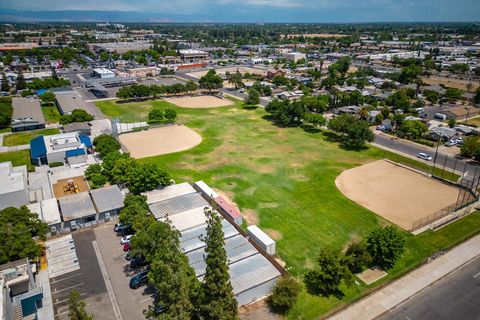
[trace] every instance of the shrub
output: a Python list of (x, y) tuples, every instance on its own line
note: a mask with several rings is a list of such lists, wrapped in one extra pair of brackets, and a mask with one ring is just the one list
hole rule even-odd
[(51, 162), (50, 164), (49, 162), (49, 167), (53, 167), (51, 168), (56, 167), (62, 166), (65, 164), (62, 162)]
[(172, 109), (165, 109), (164, 114), (165, 118), (170, 122), (172, 122), (176, 119), (177, 115), (176, 111)]
[(358, 273), (364, 270), (371, 263), (372, 259), (370, 254), (367, 249), (365, 242), (361, 241), (355, 241), (350, 244), (345, 253), (347, 266), (352, 273)]
[(102, 174), (102, 166), (99, 164), (91, 164), (85, 171), (85, 178), (86, 176), (87, 180), (91, 180), (92, 176), (95, 174)]
[(93, 189), (99, 188), (104, 186), (107, 181), (106, 177), (104, 175), (97, 173), (95, 173), (90, 176), (91, 185)]
[(296, 280), (292, 277), (285, 277), (279, 279), (271, 294), (267, 299), (267, 303), (274, 312), (280, 314), (286, 314), (295, 304), (300, 293), (302, 289), (302, 285)]
[(394, 226), (389, 226), (382, 228), (378, 228), (370, 233), (367, 238), (367, 249), (372, 257), (372, 262), (379, 267), (385, 270), (392, 268), (396, 262), (404, 252), (405, 242), (405, 238), (401, 232)]
[(120, 143), (112, 136), (105, 134), (101, 134), (103, 135), (98, 136), (94, 139), (93, 144), (95, 146), (95, 150), (100, 153), (102, 157), (112, 152), (118, 151), (121, 147)]

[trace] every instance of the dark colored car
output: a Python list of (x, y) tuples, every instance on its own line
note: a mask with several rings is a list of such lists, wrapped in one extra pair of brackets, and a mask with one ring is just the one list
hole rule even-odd
[(114, 229), (112, 229), (116, 232), (119, 232), (119, 229), (126, 227), (125, 226), (124, 224), (120, 222), (121, 223), (117, 223), (114, 225)]
[(138, 268), (147, 264), (147, 263), (146, 259), (142, 256), (139, 256), (132, 258), (130, 263), (130, 267), (133, 269)]
[(121, 236), (133, 235), (135, 232), (131, 226), (122, 226), (117, 229), (117, 234)]
[(132, 289), (136, 289), (140, 287), (141, 285), (145, 285), (148, 281), (148, 271), (142, 271), (130, 279), (129, 287)]

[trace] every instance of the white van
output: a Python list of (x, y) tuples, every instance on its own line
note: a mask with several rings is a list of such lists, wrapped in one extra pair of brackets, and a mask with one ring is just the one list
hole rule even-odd
[(443, 121), (447, 119), (447, 116), (445, 114), (439, 113), (435, 113), (434, 116), (434, 118), (441, 119)]

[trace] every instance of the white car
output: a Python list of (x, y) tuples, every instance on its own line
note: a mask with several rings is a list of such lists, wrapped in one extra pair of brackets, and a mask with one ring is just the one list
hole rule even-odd
[(120, 244), (123, 245), (128, 242), (129, 243), (132, 236), (133, 235), (125, 235), (127, 236), (123, 236), (120, 241)]
[(423, 160), (430, 161), (432, 160), (432, 157), (429, 155), (425, 153), (418, 153), (417, 157)]

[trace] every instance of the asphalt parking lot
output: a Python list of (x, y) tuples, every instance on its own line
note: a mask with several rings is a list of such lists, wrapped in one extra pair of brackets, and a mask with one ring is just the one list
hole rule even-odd
[(68, 301), (71, 290), (76, 290), (80, 293), (81, 299), (87, 303), (87, 312), (94, 314), (96, 319), (116, 319), (102, 274), (92, 242), (96, 239), (93, 230), (87, 230), (78, 233), (74, 233), (73, 236), (76, 252), (80, 267), (73, 271), (50, 278), (50, 282), (55, 319), (69, 319), (68, 314)]
[(123, 251), (123, 247), (120, 243), (120, 238), (113, 230), (115, 221), (101, 225), (95, 228), (95, 237), (102, 256), (111, 285), (123, 319), (145, 319), (143, 313), (153, 301), (154, 293), (151, 287), (143, 286), (135, 290), (129, 289), (129, 284), (130, 278), (141, 270), (132, 270), (129, 265), (129, 261), (125, 260), (126, 253)]

